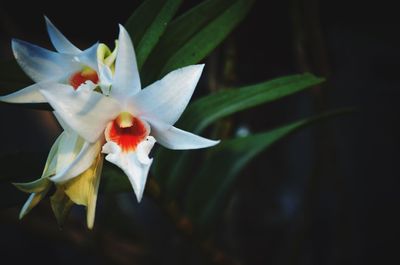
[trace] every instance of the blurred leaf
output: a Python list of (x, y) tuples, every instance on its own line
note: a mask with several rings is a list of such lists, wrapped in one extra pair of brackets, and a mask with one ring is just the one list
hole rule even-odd
[(308, 73), (276, 78), (272, 80), (257, 84), (235, 89), (221, 90), (215, 93), (202, 98), (191, 104), (182, 116), (178, 123), (178, 126), (195, 133), (200, 133), (209, 125), (216, 120), (234, 113), (263, 104), (271, 102), (319, 84), (326, 80), (323, 78), (317, 77)]
[(229, 197), (228, 195), (241, 171), (254, 157), (281, 139), (300, 129), (319, 121), (323, 121), (343, 114), (347, 114), (352, 110), (347, 109), (335, 111), (327, 112), (318, 116), (301, 120), (264, 133), (255, 134), (245, 137), (225, 141), (215, 147), (207, 158), (202, 168), (194, 178), (188, 190), (185, 200), (185, 211), (195, 224), (205, 227), (215, 222), (221, 212), (227, 203)]
[(161, 39), (143, 67), (142, 76), (142, 80), (143, 84), (148, 84), (158, 79), (167, 73), (178, 68), (197, 63), (207, 56), (214, 48), (220, 44), (245, 16), (253, 4), (254, 0), (209, 0), (200, 4), (170, 23)]
[(136, 51), (138, 66), (140, 69), (164, 32), (169, 22), (175, 14), (181, 4), (182, 0), (147, 0), (142, 3), (128, 19), (125, 25), (133, 40)]
[[(191, 104), (182, 116), (176, 126), (194, 133), (199, 134), (208, 126), (215, 121), (234, 113), (265, 103), (271, 102), (313, 86), (321, 83), (325, 80), (308, 73), (295, 75), (277, 78), (273, 80), (241, 88), (220, 91), (202, 98)], [(188, 161), (188, 154), (193, 152), (172, 151), (164, 149), (161, 149), (153, 166), (154, 173), (157, 177), (161, 184), (165, 183), (166, 196), (173, 198), (177, 193), (183, 178), (186, 176), (190, 168), (190, 164)]]
[(101, 179), (102, 183), (100, 186), (100, 192), (114, 193), (119, 192), (131, 192), (132, 188), (128, 178), (123, 172), (121, 169), (114, 165), (106, 161), (105, 162), (103, 168)]

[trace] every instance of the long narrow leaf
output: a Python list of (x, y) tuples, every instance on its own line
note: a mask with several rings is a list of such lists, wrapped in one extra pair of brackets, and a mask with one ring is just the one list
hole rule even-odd
[(239, 111), (277, 100), (324, 82), (324, 78), (320, 78), (308, 73), (275, 78), (269, 81), (236, 89), (221, 91), (198, 100), (189, 106), (178, 123), (178, 126), (195, 133), (200, 133), (209, 125), (216, 120)]
[(202, 3), (192, 9), (171, 23), (163, 36), (146, 63), (143, 67), (142, 80), (145, 85), (158, 79), (163, 75), (177, 68), (197, 63), (207, 56), (213, 49), (223, 41), (226, 37), (238, 24), (243, 19), (250, 9), (254, 1), (252, 0), (210, 0)]
[[(199, 134), (208, 126), (216, 120), (246, 109), (277, 100), (305, 89), (321, 83), (325, 80), (310, 74), (309, 73), (282, 77), (262, 83), (241, 88), (223, 91), (210, 95), (198, 100), (189, 106), (189, 107), (181, 118), (177, 125), (180, 128)], [(160, 182), (165, 184), (167, 197), (174, 197), (178, 192), (181, 183), (188, 171), (188, 152), (180, 152), (161, 149), (157, 156), (156, 163), (154, 166), (154, 175), (157, 176)]]
[(135, 11), (127, 21), (125, 25), (127, 30), (130, 34), (134, 43), (136, 49), (137, 61), (139, 69), (140, 69), (166, 29), (168, 24), (175, 14), (183, 0), (147, 0), (138, 8)]
[(232, 140), (226, 141), (214, 149), (212, 153), (205, 162), (200, 172), (195, 176), (187, 193), (185, 209), (190, 218), (198, 225), (203, 226), (207, 226), (215, 221), (221, 213), (229, 198), (228, 194), (232, 189), (235, 182), (239, 174), (254, 157), (278, 141), (291, 134), (307, 126), (335, 117), (339, 115), (347, 114), (352, 110), (347, 109), (328, 112), (315, 117), (304, 119), (278, 128), (270, 131)]

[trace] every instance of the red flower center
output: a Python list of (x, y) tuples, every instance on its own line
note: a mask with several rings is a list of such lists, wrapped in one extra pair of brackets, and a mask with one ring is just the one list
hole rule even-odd
[(133, 116), (127, 112), (123, 112), (115, 119), (108, 124), (105, 134), (107, 140), (112, 141), (119, 145), (123, 152), (127, 152), (134, 151), (139, 143), (149, 135), (149, 126), (139, 119)]
[(70, 85), (72, 85), (74, 89), (77, 89), (80, 85), (89, 80), (96, 84), (98, 83), (99, 79), (97, 73), (97, 72), (90, 68), (88, 68), (81, 71), (75, 73), (70, 77), (69, 81)]

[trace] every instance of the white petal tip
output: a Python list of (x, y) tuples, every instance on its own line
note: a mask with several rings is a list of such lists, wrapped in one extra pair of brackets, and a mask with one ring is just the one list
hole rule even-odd
[(122, 32), (126, 32), (126, 31), (125, 27), (121, 24), (118, 24), (120, 32), (121, 33)]
[(131, 43), (130, 35), (123, 25), (119, 24), (119, 37), (118, 39), (119, 43), (123, 43), (125, 40), (125, 42), (129, 42)]
[(143, 197), (143, 191), (137, 192), (135, 190), (135, 193), (138, 203), (140, 203)]
[(39, 91), (40, 86), (38, 84), (34, 84), (30, 86), (29, 86), (7, 95), (0, 96), (0, 101), (8, 103), (44, 103), (47, 101), (46, 100)]
[(194, 65), (190, 65), (182, 68), (180, 69), (184, 69), (189, 70), (189, 69), (193, 71), (193, 74), (195, 74), (195, 73), (199, 75), (201, 75), (202, 72), (205, 66), (205, 64), (198, 64)]
[(52, 24), (49, 18), (45, 15), (43, 15), (43, 16), (45, 20), (46, 24)]
[(209, 147), (215, 146), (216, 145), (220, 143), (222, 141), (220, 140), (210, 140), (210, 146)]
[(3, 96), (0, 96), (0, 100), (1, 102), (10, 103), (15, 103), (10, 96), (11, 95), (7, 95)]
[(14, 57), (18, 60), (19, 56), (19, 52), (21, 48), (22, 50), (23, 45), (23, 41), (18, 39), (13, 38), (11, 41), (11, 45)]
[(212, 147), (220, 143), (222, 141), (218, 140), (212, 140), (204, 138), (202, 139), (205, 139), (201, 142), (197, 144), (199, 145), (193, 144), (193, 146), (189, 149), (199, 149)]
[(118, 40), (121, 41), (122, 39), (127, 37), (128, 35), (129, 37), (129, 34), (123, 25), (119, 24), (119, 36)]
[(11, 41), (11, 45), (13, 50), (14, 50), (18, 47), (17, 46), (21, 45), (23, 41), (18, 39), (13, 38)]

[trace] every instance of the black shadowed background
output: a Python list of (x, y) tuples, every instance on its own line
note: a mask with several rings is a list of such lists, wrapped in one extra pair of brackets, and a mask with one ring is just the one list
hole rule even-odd
[[(226, 85), (238, 86), (255, 83), (281, 76), (307, 71), (326, 78), (324, 85), (251, 110), (239, 113), (233, 117), (235, 123), (252, 132), (257, 132), (326, 110), (341, 107), (356, 107), (356, 112), (303, 130), (281, 141), (255, 159), (244, 169), (229, 203), (214, 235), (214, 246), (221, 251), (221, 256), (216, 255), (204, 261), (197, 245), (177, 232), (173, 223), (168, 221), (148, 197), (138, 205), (132, 193), (104, 196), (100, 194), (97, 210), (95, 230), (87, 231), (84, 221), (84, 212), (80, 207), (73, 211), (63, 230), (59, 229), (46, 199), (22, 221), (18, 221), (18, 211), (27, 197), (7, 182), (1, 182), (0, 241), (1, 264), (23, 264), (30, 262), (45, 264), (206, 264), (308, 264), (322, 265), (339, 264), (379, 264), (399, 262), (398, 250), (400, 195), (398, 190), (400, 186), (398, 169), (399, 125), (398, 102), (400, 98), (400, 54), (399, 21), (397, 9), (383, 1), (370, 4), (365, 2), (304, 0), (268, 1), (258, 0), (244, 20), (214, 52), (204, 60), (206, 67), (202, 78)], [(51, 49), (46, 32), (43, 15), (47, 16), (77, 47), (86, 48), (98, 40), (111, 46), (118, 35), (118, 23), (123, 24), (141, 1), (127, 1), (114, 1), (105, 4), (93, 2), (54, 2), (37, 1), (31, 6), (10, 1), (2, 3), (0, 10), (0, 58), (4, 60), (13, 59), (10, 42), (12, 38), (18, 38)], [(32, 181), (40, 174), (47, 152), (61, 130), (49, 112), (27, 109), (2, 103), (0, 107), (1, 131), (1, 154), (21, 152), (19, 164), (10, 164), (6, 158), (0, 160), (0, 172), (12, 170), (14, 175), (29, 174)], [(233, 63), (230, 75), (221, 78), (226, 59)], [(199, 1), (184, 1), (177, 14), (183, 13)], [(207, 94), (205, 81), (201, 81), (194, 98)], [(35, 157), (33, 161), (25, 157), (25, 152), (37, 152), (44, 155)], [(120, 223), (133, 228), (128, 234), (118, 227)], [(18, 195), (17, 204), (7, 198)], [(234, 262), (224, 260), (224, 255), (233, 257)]]

